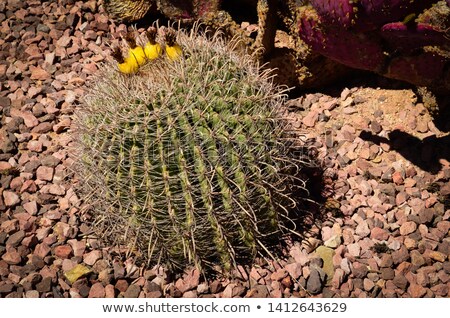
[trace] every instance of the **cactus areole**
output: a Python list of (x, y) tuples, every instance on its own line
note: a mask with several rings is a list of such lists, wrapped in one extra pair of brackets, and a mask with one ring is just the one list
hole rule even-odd
[(78, 115), (79, 136), (77, 145), (80, 179), (96, 219), (94, 225), (108, 239), (127, 247), (130, 252), (152, 264), (162, 262), (174, 268), (183, 268), (191, 263), (202, 269), (219, 267), (226, 271), (231, 270), (241, 261), (250, 261), (260, 252), (267, 253), (272, 243), (279, 239), (292, 221), (288, 212), (300, 200), (291, 193), (303, 187), (296, 176), (304, 163), (299, 153), (292, 154), (293, 143), (281, 114), (284, 92), (272, 84), (269, 73), (261, 71), (248, 56), (239, 55), (217, 37), (211, 41), (204, 36), (193, 35), (179, 34), (179, 44), (183, 47), (184, 57), (174, 62), (164, 58), (151, 61), (134, 76), (125, 76), (109, 64), (102, 67)]

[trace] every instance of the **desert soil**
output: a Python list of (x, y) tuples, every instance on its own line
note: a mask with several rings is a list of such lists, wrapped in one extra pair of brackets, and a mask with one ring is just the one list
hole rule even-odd
[(95, 73), (99, 64), (109, 58), (109, 45), (127, 26), (112, 23), (96, 1), (52, 0), (5, 0), (0, 5), (0, 297), (358, 297), (450, 297), (450, 249), (450, 138), (448, 132), (439, 130), (429, 113), (411, 89), (382, 89), (375, 87), (351, 86), (334, 93), (310, 93), (289, 101), (289, 117), (301, 133), (300, 140), (314, 148), (324, 174), (310, 180), (319, 183), (321, 202), (317, 205), (320, 216), (312, 214), (303, 239), (288, 243), (285, 255), (278, 260), (260, 259), (252, 267), (240, 266), (231, 278), (204, 278), (197, 270), (188, 269), (180, 276), (173, 275), (162, 267), (144, 268), (95, 237), (89, 225), (89, 216), (76, 192), (77, 181), (70, 168), (73, 163), (69, 151), (73, 138), (72, 116), (81, 101), (90, 77)]

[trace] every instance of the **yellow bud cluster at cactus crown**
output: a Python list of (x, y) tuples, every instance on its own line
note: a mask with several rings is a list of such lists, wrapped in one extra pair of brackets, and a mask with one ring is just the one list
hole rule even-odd
[(125, 35), (124, 39), (128, 47), (126, 56), (125, 57), (122, 51), (119, 47), (114, 47), (111, 54), (118, 64), (118, 70), (124, 74), (133, 74), (138, 72), (139, 68), (150, 61), (163, 57), (163, 50), (166, 52), (165, 56), (171, 61), (175, 61), (183, 56), (183, 51), (181, 47), (176, 41), (176, 31), (170, 28), (165, 30), (163, 37), (165, 43), (164, 47), (156, 41), (158, 33), (158, 29), (152, 26), (145, 31), (145, 34), (147, 41), (144, 46), (138, 45), (135, 34), (134, 32), (129, 32)]

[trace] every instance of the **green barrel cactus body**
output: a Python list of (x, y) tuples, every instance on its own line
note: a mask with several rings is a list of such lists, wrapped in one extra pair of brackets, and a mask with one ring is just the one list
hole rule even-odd
[(163, 261), (178, 269), (193, 264), (204, 269), (219, 265), (226, 270), (232, 269), (242, 259), (251, 259), (266, 247), (266, 243), (281, 235), (288, 209), (296, 203), (289, 195), (294, 190), (300, 161), (290, 155), (290, 139), (286, 137), (286, 126), (281, 117), (280, 109), (284, 98), (283, 91), (273, 85), (268, 74), (262, 74), (249, 57), (237, 54), (217, 38), (210, 41), (206, 37), (180, 34), (180, 41), (185, 57), (173, 63), (161, 58), (146, 65), (134, 76), (125, 76), (117, 72), (111, 64), (103, 67), (78, 115), (79, 135), (78, 149), (82, 187), (90, 193), (97, 218), (97, 225), (106, 236), (130, 247), (139, 255), (150, 261)]

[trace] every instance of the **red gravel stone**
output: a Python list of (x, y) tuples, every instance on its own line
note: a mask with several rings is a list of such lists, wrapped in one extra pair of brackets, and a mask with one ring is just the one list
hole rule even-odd
[(424, 257), (426, 258), (430, 258), (438, 262), (444, 262), (447, 260), (448, 256), (440, 252), (427, 249), (423, 254)]
[(5, 174), (9, 172), (12, 167), (11, 164), (5, 161), (0, 161), (0, 172), (1, 174)]
[(84, 254), (83, 259), (84, 263), (91, 266), (95, 264), (95, 262), (101, 258), (102, 258), (102, 252), (98, 250), (94, 250), (86, 254)]
[(369, 271), (368, 267), (364, 264), (357, 262), (355, 262), (351, 265), (353, 265), (352, 273), (355, 278), (365, 278)]
[(48, 181), (52, 181), (54, 172), (54, 170), (52, 167), (40, 166), (36, 171), (36, 175), (39, 180)]
[(80, 241), (74, 239), (72, 240), (68, 240), (68, 244), (72, 247), (74, 255), (75, 256), (79, 256), (77, 257), (83, 256), (86, 247), (86, 243), (84, 240)]
[(30, 78), (34, 80), (40, 80), (44, 81), (51, 78), (51, 75), (45, 70), (39, 67), (31, 67), (31, 76)]
[(103, 297), (108, 298), (115, 298), (115, 290), (113, 285), (109, 284), (107, 285), (106, 285), (104, 289), (105, 291), (105, 296)]
[(392, 252), (392, 259), (394, 263), (395, 264), (399, 264), (409, 259), (410, 257), (408, 251), (404, 245), (397, 251)]
[(72, 249), (70, 245), (60, 245), (55, 248), (55, 255), (60, 258), (65, 259), (69, 258), (72, 253)]
[(417, 284), (411, 284), (408, 288), (408, 293), (414, 298), (419, 298), (425, 296), (426, 292), (427, 294), (427, 289)]
[(301, 264), (297, 263), (293, 263), (285, 266), (286, 270), (288, 271), (289, 275), (291, 275), (293, 279), (297, 279), (301, 276), (302, 272), (302, 268)]
[(375, 239), (380, 241), (384, 241), (388, 239), (389, 237), (389, 233), (385, 230), (378, 227), (374, 227), (371, 231), (370, 237), (371, 239)]
[(412, 233), (417, 229), (417, 225), (415, 222), (411, 221), (410, 221), (402, 224), (400, 228), (400, 234), (403, 235), (407, 235)]
[(17, 205), (19, 202), (20, 204), (20, 198), (16, 193), (9, 191), (3, 191), (3, 200), (5, 204), (5, 205), (9, 207)]
[(19, 264), (22, 260), (20, 255), (15, 249), (11, 249), (2, 255), (2, 260), (4, 260), (7, 264), (11, 265), (15, 265)]
[(288, 273), (285, 268), (280, 268), (282, 269), (279, 269), (275, 272), (271, 274), (270, 278), (275, 281), (280, 281), (289, 274)]
[(115, 287), (119, 292), (123, 292), (124, 294), (128, 288), (128, 283), (127, 281), (123, 279), (120, 279), (116, 282)]
[(46, 256), (50, 253), (51, 249), (47, 244), (41, 243), (42, 244), (37, 244), (35, 248), (34, 253), (35, 255), (41, 257), (39, 258), (43, 258)]
[(402, 174), (399, 172), (397, 171), (392, 174), (392, 178), (393, 182), (397, 185), (400, 185), (404, 183), (404, 180)]
[(316, 123), (319, 117), (319, 113), (316, 111), (310, 111), (303, 119), (303, 124), (307, 127), (313, 127)]
[(92, 285), (88, 296), (90, 298), (104, 298), (106, 294), (105, 287), (99, 282)]

